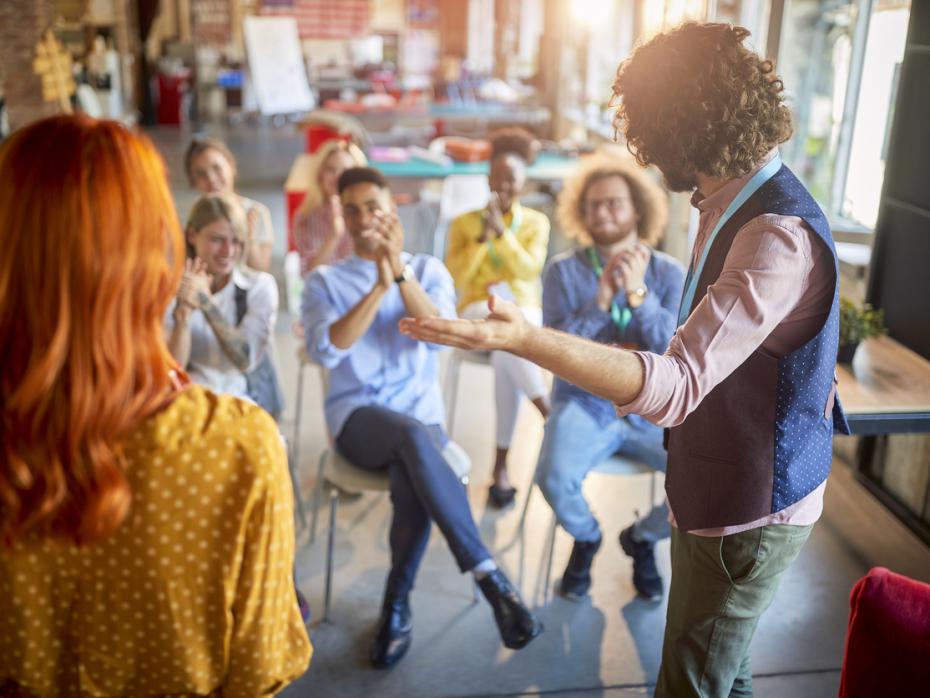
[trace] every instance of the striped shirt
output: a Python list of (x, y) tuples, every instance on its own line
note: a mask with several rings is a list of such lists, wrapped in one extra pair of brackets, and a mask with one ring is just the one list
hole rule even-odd
[[(310, 264), (320, 251), (326, 242), (336, 234), (332, 222), (332, 213), (329, 204), (324, 204), (309, 211), (299, 211), (295, 214), (293, 226), (294, 238), (300, 258), (302, 274), (306, 274), (310, 269)], [(324, 260), (325, 263), (333, 263), (351, 256), (354, 250), (351, 238), (346, 232), (337, 245), (330, 260)]]

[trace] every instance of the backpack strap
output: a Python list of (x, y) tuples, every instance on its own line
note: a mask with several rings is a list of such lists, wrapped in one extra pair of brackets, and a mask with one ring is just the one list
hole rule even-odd
[(236, 327), (240, 326), (247, 312), (247, 290), (237, 285), (235, 289), (236, 323)]

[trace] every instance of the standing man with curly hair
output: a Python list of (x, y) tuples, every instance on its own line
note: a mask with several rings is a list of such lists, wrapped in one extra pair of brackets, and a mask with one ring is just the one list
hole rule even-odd
[(491, 299), (492, 312), (486, 321), (403, 320), (402, 330), (421, 339), (460, 346), (503, 349), (538, 363), (576, 385), (613, 401), (621, 415), (636, 414), (669, 429), (666, 489), (674, 525), (671, 539), (672, 577), (657, 696), (752, 696), (750, 645), (758, 621), (822, 512), (824, 491), (831, 464), (833, 430), (849, 431), (835, 392), (834, 370), (838, 337), (838, 267), (827, 218), (799, 180), (780, 160), (776, 147), (791, 136), (790, 115), (782, 100), (783, 85), (770, 63), (742, 45), (750, 32), (730, 25), (688, 23), (651, 39), (620, 65), (613, 88), (619, 103), (616, 116), (629, 148), (641, 165), (657, 165), (671, 190), (692, 191), (700, 222), (675, 333), (665, 354), (623, 350), (528, 324), (511, 305)]

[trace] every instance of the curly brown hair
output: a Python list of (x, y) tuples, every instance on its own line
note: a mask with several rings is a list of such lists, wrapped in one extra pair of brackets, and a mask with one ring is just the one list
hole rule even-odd
[(573, 239), (584, 245), (589, 245), (592, 241), (584, 221), (583, 206), (589, 186), (600, 180), (615, 176), (623, 178), (629, 187), (634, 207), (640, 218), (637, 227), (637, 236), (645, 244), (655, 246), (663, 236), (667, 222), (667, 195), (653, 180), (649, 173), (627, 156), (622, 157), (601, 152), (581, 158), (577, 169), (566, 179), (558, 200), (556, 213), (558, 222), (566, 237)]
[(773, 64), (742, 45), (751, 32), (744, 28), (727, 24), (687, 22), (672, 30), (659, 34), (634, 50), (631, 56), (619, 65), (613, 87), (615, 110), (614, 126), (625, 135), (627, 147), (641, 165), (654, 164), (663, 172), (671, 188), (684, 189), (693, 187), (693, 176), (697, 173), (715, 177), (736, 178), (751, 172), (771, 149), (792, 135), (791, 114), (782, 101), (783, 83), (775, 73)]

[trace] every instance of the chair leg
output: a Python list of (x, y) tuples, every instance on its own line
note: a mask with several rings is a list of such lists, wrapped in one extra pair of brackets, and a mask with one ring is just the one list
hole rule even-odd
[[(477, 603), (479, 599), (479, 587), (477, 581), (471, 573), (468, 573), (472, 592), (472, 602)], [(460, 479), (460, 481), (465, 491), (466, 500), (467, 498), (467, 488), (469, 479), (467, 474)]]
[(446, 368), (445, 385), (444, 384), (445, 394), (446, 426), (448, 435), (451, 438), (453, 431), (457, 400), (458, 384), (461, 366), (461, 360), (453, 350)]
[(533, 487), (536, 483), (536, 468), (534, 467), (531, 479), (526, 488), (526, 495), (522, 509), (518, 525), (516, 530), (517, 536), (522, 532), (527, 514), (530, 499), (533, 491)]
[(313, 496), (313, 506), (310, 539), (311, 545), (315, 540), (319, 508), (321, 503), (320, 501), (323, 485), (323, 472), (325, 460), (328, 451), (324, 450), (319, 459), (318, 469)]
[(549, 596), (554, 553), (554, 546), (557, 524), (555, 515), (553, 514), (548, 534), (548, 553), (546, 559), (546, 569), (545, 582), (543, 592), (543, 604), (547, 603)]
[(657, 473), (653, 472), (651, 475), (650, 484), (650, 502), (649, 511), (655, 506), (656, 502), (657, 478)]
[(306, 515), (306, 510), (303, 496), (301, 491), (299, 479), (299, 475), (295, 463), (292, 459), (289, 463), (289, 469), (292, 481), (292, 485), (300, 531), (305, 530), (307, 526)]
[(338, 493), (334, 488), (330, 495), (330, 526), (328, 534), (327, 552), (325, 580), (324, 608), (323, 621), (327, 623), (331, 622), (330, 618), (331, 596), (333, 568), (334, 543), (336, 524), (336, 517), (338, 505)]
[(293, 434), (292, 455), (292, 459), (295, 465), (295, 469), (299, 469), (300, 439), (300, 427), (302, 419), (303, 386), (304, 382), (304, 373), (305, 365), (300, 361), (297, 380), (297, 392), (295, 402), (295, 417)]

